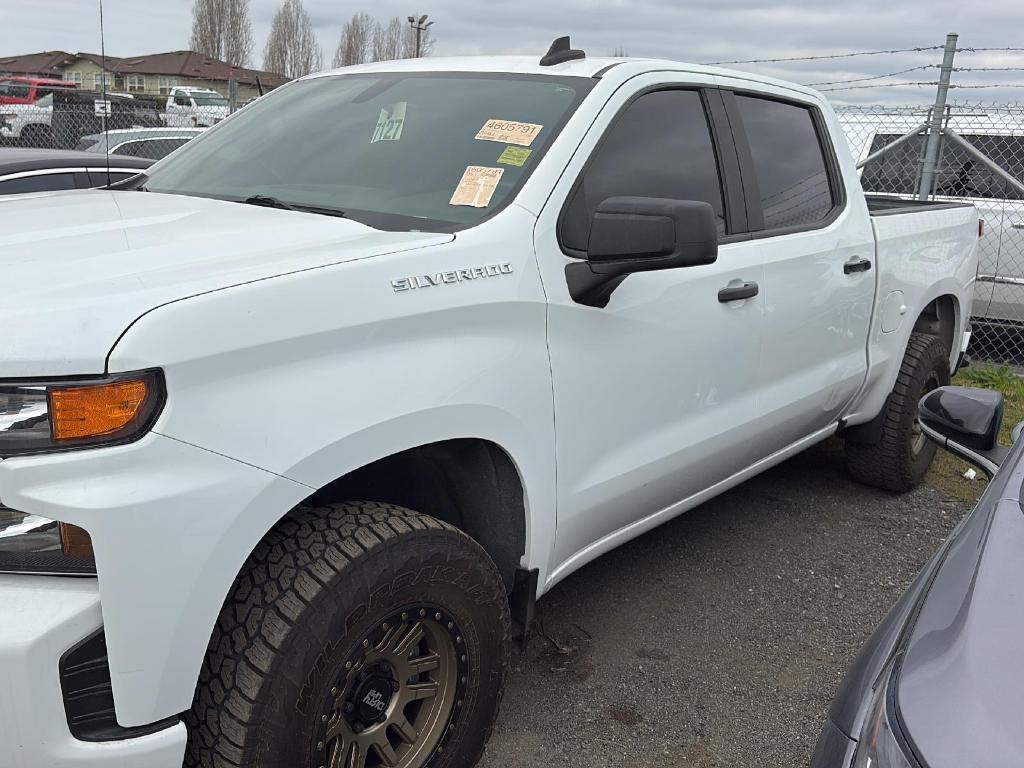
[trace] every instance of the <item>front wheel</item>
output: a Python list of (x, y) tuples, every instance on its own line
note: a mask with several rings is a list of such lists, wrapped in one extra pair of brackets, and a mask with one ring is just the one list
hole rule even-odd
[(191, 711), (186, 716), (189, 735), (185, 766), (389, 768), (467, 768), (477, 763), (494, 723), (502, 692), (510, 645), (510, 616), (501, 577), (485, 552), (463, 533), (435, 519), (392, 505), (356, 502), (317, 508), (301, 508), (274, 529), (258, 546), (237, 579), (213, 635)]
[(949, 359), (950, 351), (942, 340), (932, 334), (912, 333), (894, 388), (885, 407), (880, 440), (872, 444), (846, 442), (846, 456), (848, 470), (855, 480), (882, 489), (902, 493), (917, 487), (926, 476), (938, 447), (923, 434), (918, 423), (918, 405), (921, 398), (933, 390), (950, 382)]

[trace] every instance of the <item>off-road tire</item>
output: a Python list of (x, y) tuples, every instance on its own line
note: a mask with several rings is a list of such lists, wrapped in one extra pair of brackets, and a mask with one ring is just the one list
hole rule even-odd
[[(920, 399), (931, 389), (948, 384), (950, 380), (949, 361), (950, 352), (946, 344), (937, 336), (916, 332), (911, 335), (894, 388), (883, 413), (880, 439), (876, 443), (868, 444), (847, 441), (845, 447), (847, 467), (853, 478), (862, 483), (901, 494), (916, 488), (925, 477), (937, 450), (935, 443), (918, 438), (915, 427)], [(914, 450), (915, 442), (919, 445), (919, 450)]]
[(325, 507), (299, 507), (273, 529), (254, 550), (233, 585), (210, 640), (191, 710), (184, 715), (189, 735), (184, 765), (208, 768), (305, 768), (331, 764), (318, 740), (326, 718), (322, 702), (331, 700), (349, 658), (367, 645), (361, 639), (410, 607), (427, 604), (445, 612), (442, 626), (456, 627), (461, 661), (458, 709), (453, 709), (440, 746), (415, 767), (468, 768), (478, 762), (492, 729), (503, 693), (510, 648), (510, 616), (502, 579), (490, 558), (472, 539), (446, 523), (401, 507), (372, 502), (349, 502)]

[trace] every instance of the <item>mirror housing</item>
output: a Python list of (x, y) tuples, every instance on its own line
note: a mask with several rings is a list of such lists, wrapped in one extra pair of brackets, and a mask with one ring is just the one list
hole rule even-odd
[(932, 391), (923, 397), (919, 404), (919, 422), (924, 434), (942, 447), (980, 468), (991, 478), (996, 472), (1009, 450), (997, 445), (1003, 418), (1003, 394), (991, 390), (953, 386), (944, 386)]
[(624, 274), (632, 272), (695, 266), (714, 263), (717, 258), (718, 240), (716, 220), (712, 206), (706, 202), (644, 197), (611, 197), (602, 202), (593, 215), (587, 249), (587, 259), (593, 271), (599, 274)]
[(657, 198), (620, 196), (609, 198), (600, 203), (592, 218), (585, 262), (576, 262), (565, 267), (571, 297), (579, 303), (597, 307), (606, 306), (612, 292), (628, 274), (635, 272), (669, 269), (710, 264), (717, 260), (718, 242), (717, 224), (712, 206), (706, 202)]

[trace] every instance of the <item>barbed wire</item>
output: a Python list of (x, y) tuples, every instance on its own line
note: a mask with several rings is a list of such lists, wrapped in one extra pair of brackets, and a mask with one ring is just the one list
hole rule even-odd
[(1007, 71), (1024, 71), (1024, 67), (953, 67), (951, 71), (956, 72), (984, 72)]
[(869, 56), (942, 50), (945, 46), (926, 46), (911, 48), (868, 51), (862, 51), (839, 54), (787, 57), (763, 59), (719, 61), (711, 62), (705, 62), (706, 65), (745, 64), (752, 63), (772, 63), (794, 61), (805, 61), (848, 58), (862, 56)]
[[(912, 81), (914, 82), (880, 83), (870, 85), (850, 86), (844, 86), (832, 88), (820, 88), (821, 92), (891, 87), (908, 87), (913, 86), (920, 87), (927, 86), (934, 87), (940, 85), (939, 81)], [(960, 84), (950, 83), (948, 87), (951, 89), (974, 89), (997, 88), (1020, 88), (1024, 89), (1024, 83), (1003, 83), (981, 84)]]
[(954, 50), (958, 53), (993, 52), (1024, 52), (1024, 48), (1012, 47), (980, 47), (976, 48), (972, 47), (966, 47), (964, 48), (957, 48)]
[(856, 78), (825, 82), (812, 83), (806, 84), (809, 87), (825, 86), (877, 80), (902, 75), (910, 72), (935, 68), (939, 68), (941, 65), (934, 64), (930, 64), (904, 69), (899, 71), (886, 74), (860, 78)]

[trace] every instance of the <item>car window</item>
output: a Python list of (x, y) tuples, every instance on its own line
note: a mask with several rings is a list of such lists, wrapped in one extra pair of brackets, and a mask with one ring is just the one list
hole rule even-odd
[(154, 138), (128, 142), (116, 148), (113, 153), (114, 154), (158, 160), (188, 142), (188, 138)]
[(835, 206), (836, 200), (827, 168), (826, 158), (811, 108), (761, 97), (737, 95), (736, 100), (750, 148), (763, 211), (765, 229), (812, 225), (825, 219)]
[(187, 94), (179, 94), (181, 93), (175, 95), (174, 102), (175, 104), (181, 106), (192, 106), (191, 100)]
[(714, 210), (720, 235), (725, 233), (725, 218), (719, 171), (709, 121), (699, 92), (690, 90), (662, 90), (640, 95), (616, 119), (595, 150), (563, 213), (560, 232), (561, 243), (566, 249), (586, 251), (592, 218), (599, 204), (610, 197), (631, 196), (703, 201), (711, 204)]
[(596, 82), (593, 78), (494, 73), (431, 73), (369, 73), (304, 79), (270, 93), (199, 141), (190, 142), (149, 171), (146, 190), (242, 201), (254, 195), (269, 196), (298, 207), (339, 209), (352, 219), (383, 229), (452, 231), (474, 225), (509, 204), (580, 101)]
[(0, 195), (18, 194), (75, 189), (74, 173), (55, 173), (7, 179), (0, 178)]
[(14, 82), (0, 82), (0, 96), (18, 99), (27, 99), (30, 92), (30, 88), (27, 84), (23, 84)]
[[(1003, 179), (990, 167), (972, 157), (954, 142), (944, 138), (934, 193), (943, 197), (1020, 200), (1024, 198), (1018, 190)], [(861, 177), (862, 186), (867, 193), (911, 195), (918, 193), (921, 163), (925, 146), (925, 135), (921, 133), (866, 165)], [(965, 139), (1015, 178), (1024, 178), (1024, 137), (1000, 135), (964, 134)], [(901, 137), (899, 133), (878, 133), (873, 138), (869, 154), (880, 150)]]

